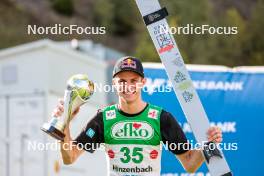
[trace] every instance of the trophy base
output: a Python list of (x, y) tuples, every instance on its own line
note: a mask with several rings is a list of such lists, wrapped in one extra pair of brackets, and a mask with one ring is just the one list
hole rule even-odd
[(53, 126), (50, 125), (46, 123), (47, 124), (44, 124), (41, 128), (41, 130), (48, 134), (54, 138), (61, 141), (64, 141), (65, 134), (61, 132), (61, 131), (57, 129)]

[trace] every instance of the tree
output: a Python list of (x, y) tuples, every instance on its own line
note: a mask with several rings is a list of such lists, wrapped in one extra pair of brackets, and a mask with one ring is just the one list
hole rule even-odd
[(136, 28), (137, 24), (134, 22), (137, 21), (138, 16), (138, 12), (135, 5), (133, 1), (129, 0), (111, 0), (113, 1), (105, 0), (97, 0), (96, 2), (95, 0), (94, 11), (94, 18), (96, 23), (103, 26), (107, 27), (108, 31), (112, 32), (114, 35), (125, 36), (130, 34), (133, 33)]
[(235, 8), (231, 8), (226, 11), (222, 17), (222, 15), (218, 17), (218, 20), (216, 26), (226, 27), (228, 30), (228, 28), (237, 27), (238, 34), (221, 34), (211, 35), (209, 39), (210, 46), (209, 44), (208, 46), (209, 54), (208, 59), (208, 63), (211, 64), (219, 64), (223, 65), (232, 66), (243, 65), (248, 62), (247, 59), (249, 59), (244, 57), (244, 49), (243, 49), (248, 38), (247, 27), (246, 29), (247, 25), (246, 23), (239, 13)]
[(114, 32), (116, 28), (117, 27), (115, 23), (113, 23), (114, 17), (115, 13), (114, 15), (115, 4), (112, 2), (108, 0), (96, 0), (95, 2), (93, 14), (94, 14), (94, 19), (95, 23), (101, 26), (102, 26), (106, 27), (107, 31)]
[(250, 62), (248, 63), (251, 65), (264, 65), (264, 34), (263, 36), (264, 26), (263, 14), (264, 10), (264, 4), (263, 0), (259, 0), (254, 10), (253, 11), (251, 22), (249, 28), (249, 33), (250, 37), (248, 44), (247, 53), (249, 53)]
[(151, 39), (147, 31), (143, 31), (139, 36), (138, 44), (136, 48), (135, 56), (140, 58), (142, 60), (146, 62), (159, 62), (160, 60), (158, 55), (153, 44), (152, 43)]
[(64, 15), (71, 16), (74, 12), (74, 5), (72, 1), (73, 0), (52, 0), (52, 7), (59, 13)]
[(113, 12), (111, 13), (114, 13), (114, 21), (113, 21), (117, 27), (114, 34), (122, 36), (130, 34), (134, 31), (136, 27), (136, 23), (138, 15), (138, 12), (136, 8), (135, 2), (130, 0), (121, 0), (123, 1), (117, 0), (113, 0), (114, 5), (115, 3), (115, 8)]
[[(179, 27), (179, 26), (183, 27), (189, 24), (200, 25), (206, 23), (208, 23), (209, 19), (210, 9), (211, 9), (208, 0), (204, 0), (196, 1), (198, 0), (180, 1), (175, 1), (165, 0), (164, 3), (168, 9), (169, 13), (168, 22), (171, 27)], [(204, 59), (204, 55), (206, 54), (207, 48), (205, 44), (206, 42), (206, 36), (180, 34), (180, 35), (176, 34), (175, 39), (177, 43), (181, 53), (186, 63), (193, 63), (196, 61), (200, 61)], [(149, 36), (144, 33), (140, 33), (140, 35), (136, 51), (141, 55), (145, 58), (151, 58), (155, 61), (159, 61), (158, 57)]]

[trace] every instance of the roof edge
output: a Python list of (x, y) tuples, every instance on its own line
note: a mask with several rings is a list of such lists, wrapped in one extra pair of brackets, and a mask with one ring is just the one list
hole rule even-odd
[[(23, 44), (9, 48), (4, 49), (0, 50), (0, 59), (4, 59), (6, 57), (10, 57), (10, 56), (19, 54), (24, 52), (33, 51), (42, 48), (48, 48), (48, 47), (54, 50), (56, 50), (65, 54), (68, 54), (76, 57), (83, 60), (91, 63), (94, 65), (98, 65), (101, 67), (106, 68), (107, 66), (108, 65), (104, 62), (99, 60), (91, 59), (91, 56), (82, 54), (82, 53), (73, 50), (69, 50), (55, 44), (57, 43), (49, 39), (41, 39), (43, 40), (39, 40), (24, 44)], [(88, 59), (84, 59), (84, 57), (86, 58)]]

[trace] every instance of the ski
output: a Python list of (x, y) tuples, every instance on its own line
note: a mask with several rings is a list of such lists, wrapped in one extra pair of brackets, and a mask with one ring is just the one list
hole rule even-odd
[[(180, 104), (182, 109), (193, 132), (195, 138), (198, 143), (203, 144), (207, 139), (207, 132), (210, 127), (210, 124), (207, 116), (190, 77), (176, 43), (173, 36), (169, 32), (169, 30), (164, 30), (169, 28), (166, 18), (168, 15), (166, 8), (161, 8), (158, 0), (135, 0), (138, 7), (142, 16), (149, 33), (166, 71), (169, 78), (172, 83), (174, 91)], [(213, 150), (210, 147), (210, 145), (216, 145), (211, 142), (206, 142), (203, 152), (204, 158), (211, 176), (232, 176), (230, 169), (226, 161), (222, 151), (217, 149)]]

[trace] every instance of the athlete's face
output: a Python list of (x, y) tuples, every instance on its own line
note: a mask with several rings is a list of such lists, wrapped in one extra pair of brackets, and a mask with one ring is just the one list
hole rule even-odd
[(134, 102), (135, 101), (139, 98), (141, 98), (141, 90), (144, 85), (145, 85), (146, 81), (146, 79), (135, 73), (130, 71), (123, 71), (119, 73), (118, 73), (113, 80), (113, 83), (116, 88), (118, 95), (122, 100), (127, 102), (128, 103)]

